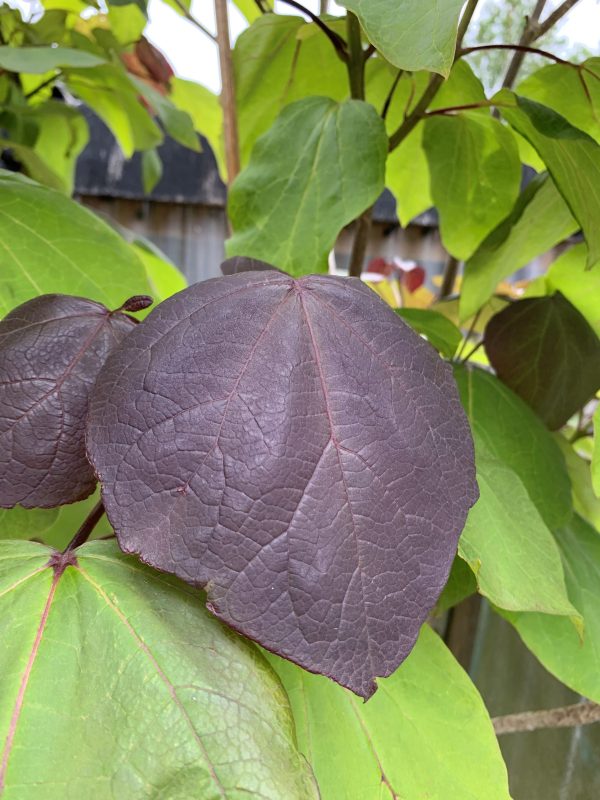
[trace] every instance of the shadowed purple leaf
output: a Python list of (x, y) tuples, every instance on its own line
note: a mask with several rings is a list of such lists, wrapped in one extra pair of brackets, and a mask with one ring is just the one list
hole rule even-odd
[(44, 295), (26, 302), (9, 313), (0, 323), (0, 507), (7, 508), (19, 504), (25, 507), (52, 507), (86, 498), (93, 490), (96, 482), (85, 452), (85, 419), (90, 391), (109, 352), (133, 329), (135, 322), (122, 313), (111, 314), (103, 305), (86, 299), (61, 295)]
[(477, 498), (471, 435), (449, 366), (360, 281), (324, 276), (295, 280), (278, 272), (247, 272), (198, 284), (161, 304), (107, 361), (91, 401), (87, 450), (102, 483), (104, 501), (122, 549), (207, 590), (209, 609), (233, 628), (313, 672), (323, 673), (367, 698), (376, 689), (375, 677), (389, 675), (410, 652), (420, 627), (445, 584), (468, 509)]
[(512, 303), (490, 319), (485, 329), (484, 344), (487, 355), (499, 378), (533, 408), (551, 430), (558, 429), (600, 389), (600, 340), (583, 315), (559, 291), (552, 296), (526, 299)]

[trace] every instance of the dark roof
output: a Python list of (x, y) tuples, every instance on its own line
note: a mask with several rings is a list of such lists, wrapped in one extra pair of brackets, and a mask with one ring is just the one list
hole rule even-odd
[(215, 206), (225, 206), (226, 189), (219, 175), (214, 156), (206, 140), (201, 136), (202, 151), (197, 153), (181, 145), (168, 136), (158, 149), (163, 164), (163, 176), (151, 193), (147, 195), (143, 190), (141, 172), (141, 155), (137, 152), (130, 160), (126, 160), (113, 135), (102, 121), (87, 108), (82, 108), (90, 129), (90, 140), (77, 161), (75, 181), (75, 194), (144, 200), (147, 199), (161, 202)]
[[(82, 111), (87, 119), (90, 131), (90, 140), (78, 160), (75, 179), (75, 193), (81, 195), (156, 201), (170, 203), (224, 207), (226, 200), (226, 188), (219, 175), (213, 153), (207, 141), (201, 136), (202, 151), (197, 154), (168, 137), (158, 149), (163, 165), (163, 177), (149, 195), (143, 191), (141, 173), (141, 156), (138, 152), (129, 160), (125, 159), (117, 142), (107, 127), (90, 109), (83, 107)], [(395, 199), (390, 191), (385, 189), (374, 205), (373, 220), (378, 223), (393, 225), (398, 224)], [(438, 217), (434, 208), (418, 216), (412, 224), (423, 226), (438, 226)]]

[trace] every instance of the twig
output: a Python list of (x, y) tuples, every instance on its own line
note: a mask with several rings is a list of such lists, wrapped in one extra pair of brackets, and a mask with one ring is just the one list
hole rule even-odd
[(48, 86), (54, 83), (62, 74), (60, 70), (59, 70), (36, 87), (25, 95), (25, 99), (27, 100), (34, 96)]
[(364, 100), (365, 96), (365, 84), (364, 80), (365, 72), (365, 60), (363, 55), (360, 25), (358, 19), (352, 12), (348, 11), (346, 18), (348, 45), (348, 56), (346, 60), (351, 96), (353, 99)]
[(334, 47), (339, 58), (345, 62), (349, 59), (346, 44), (343, 38), (330, 28), (316, 15), (311, 11), (295, 0), (282, 0), (280, 1), (300, 11), (310, 18), (313, 23), (328, 37)]
[(446, 107), (425, 111), (423, 115), (427, 117), (438, 115), (443, 115), (461, 111), (483, 108), (487, 108), (498, 105), (497, 104), (486, 100), (487, 101), (466, 104)]
[(467, 4), (460, 20), (457, 33), (456, 50), (458, 52), (461, 46), (471, 20), (478, 4), (479, 0), (468, 0)]
[(395, 132), (390, 136), (389, 143), (389, 150), (390, 152), (397, 148), (401, 142), (405, 139), (418, 123), (435, 95), (441, 86), (444, 80), (441, 75), (433, 74), (423, 94), (409, 115), (404, 120)]
[(460, 364), (464, 364), (468, 362), (471, 357), (482, 347), (484, 343), (483, 339), (473, 346), (473, 347), (467, 354), (465, 357), (460, 360)]
[(350, 277), (360, 277), (368, 244), (368, 240), (372, 222), (372, 206), (360, 216), (356, 222), (356, 229), (350, 257), (348, 273)]
[[(526, 22), (518, 44), (521, 47), (529, 46), (538, 36), (536, 35), (539, 28), (539, 20), (546, 2), (546, 0), (537, 0), (536, 4), (532, 13), (529, 17), (526, 17)], [(509, 65), (502, 84), (503, 88), (511, 88), (513, 85), (524, 58), (526, 51), (518, 50), (514, 53)]]
[(478, 45), (461, 49), (459, 56), (467, 55), (474, 52), (498, 49), (503, 50), (509, 50), (524, 53), (532, 53), (552, 60), (560, 64), (572, 66), (578, 68), (577, 64), (563, 59), (548, 51), (533, 47), (519, 44), (506, 44), (498, 43), (496, 44)]
[[(482, 311), (482, 308), (477, 311), (472, 320), (468, 330), (460, 346), (455, 358), (455, 361), (460, 361), (462, 355), (474, 331)], [(469, 357), (473, 354), (470, 352)]]
[(104, 513), (105, 509), (101, 499), (94, 507), (86, 518), (73, 538), (64, 550), (62, 555), (69, 553), (86, 542), (95, 527)]
[(217, 27), (217, 37), (222, 85), (221, 100), (223, 111), (223, 124), (228, 182), (230, 185), (240, 171), (240, 161), (234, 79), (232, 62), (227, 5), (227, 0), (214, 0), (215, 12)]
[(193, 16), (185, 5), (181, 0), (173, 0), (174, 4), (178, 7), (182, 15), (196, 27), (214, 42), (217, 42), (217, 36), (212, 33)]
[(545, 21), (538, 26), (537, 34), (535, 38), (539, 39), (549, 30), (579, 1), (577, 0), (565, 0), (555, 11), (551, 13)]
[(550, 728), (575, 727), (600, 722), (600, 704), (589, 702), (584, 702), (578, 704), (541, 711), (525, 712), (497, 717), (492, 720), (495, 732), (498, 735), (520, 732), (529, 732), (541, 729)]
[(443, 275), (441, 287), (440, 286), (439, 298), (442, 299), (452, 294), (458, 270), (459, 262), (454, 256), (450, 256), (446, 264)]
[(386, 119), (393, 96), (401, 78), (405, 70), (399, 70), (395, 77), (393, 82), (388, 93), (381, 111), (381, 115), (382, 119)]

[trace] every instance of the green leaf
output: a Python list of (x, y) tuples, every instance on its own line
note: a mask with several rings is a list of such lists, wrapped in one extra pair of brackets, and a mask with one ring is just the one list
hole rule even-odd
[(570, 248), (559, 256), (551, 265), (547, 272), (528, 286), (525, 296), (551, 295), (559, 291), (570, 301), (587, 320), (594, 330), (600, 337), (600, 270), (586, 270), (587, 252), (586, 244), (580, 244)]
[(261, 16), (261, 13), (255, 1), (256, 0), (234, 0), (234, 4), (240, 11), (245, 18), (250, 23)]
[(34, 538), (42, 540), (45, 532), (49, 530), (59, 517), (60, 508), (44, 509), (26, 509), (18, 505), (9, 509), (0, 508), (0, 540), (9, 539), (25, 539)]
[(387, 140), (383, 122), (373, 107), (363, 102), (353, 100), (338, 104), (326, 98), (314, 97), (299, 101), (285, 108), (271, 130), (257, 142), (249, 165), (234, 182), (229, 194), (229, 213), (234, 233), (227, 245), (228, 255), (244, 255), (272, 263), (294, 275), (326, 271), (328, 254), (340, 230), (374, 202), (383, 190)]
[(136, 3), (129, 3), (125, 5), (116, 5), (110, 2), (108, 17), (111, 31), (114, 35), (119, 43), (127, 45), (139, 40), (147, 24), (147, 19), (143, 10)]
[(461, 331), (449, 319), (438, 312), (426, 309), (408, 308), (396, 309), (396, 313), (401, 317), (415, 330), (422, 335), (443, 355), (447, 358), (453, 358), (462, 339)]
[(143, 80), (132, 77), (133, 83), (137, 86), (140, 95), (146, 100), (149, 105), (158, 115), (165, 129), (170, 136), (185, 147), (197, 152), (201, 149), (191, 116), (186, 112), (175, 106), (168, 97), (163, 95)]
[(320, 788), (322, 800), (367, 800), (399, 798), (412, 800), (509, 800), (506, 771), (487, 711), (474, 685), (436, 634), (425, 624), (413, 650), (399, 669), (391, 677), (378, 680), (379, 690), (366, 704), (361, 703), (348, 691), (321, 676), (313, 675), (275, 656), (267, 655), (280, 677), (291, 701), (299, 747), (313, 767)]
[(142, 170), (142, 181), (145, 194), (150, 194), (160, 180), (162, 175), (162, 162), (156, 148), (153, 148), (142, 152), (141, 166)]
[(242, 166), (247, 163), (257, 138), (269, 129), (282, 109), (289, 104), (311, 95), (317, 95), (340, 101), (348, 97), (348, 79), (344, 64), (335, 56), (331, 44), (315, 24), (304, 22), (301, 18), (268, 13), (255, 21), (237, 40), (232, 55), (234, 68)]
[[(386, 184), (396, 197), (398, 218), (405, 227), (413, 218), (433, 205), (430, 192), (430, 172), (423, 144), (424, 125), (421, 121), (398, 147), (389, 154), (386, 167)], [(481, 83), (464, 59), (455, 63), (448, 79), (444, 82), (430, 106), (432, 110), (466, 103), (477, 103), (485, 100), (485, 94)], [(413, 75), (404, 73), (401, 77), (393, 94), (386, 119), (388, 134), (396, 129), (421, 95), (430, 79), (427, 73), (421, 72)], [(367, 100), (381, 110), (397, 74), (381, 59), (371, 58), (367, 63), (366, 84)]]
[(62, 293), (88, 297), (112, 308), (120, 306), (129, 296), (149, 292), (143, 265), (127, 244), (104, 223), (80, 205), (61, 194), (43, 187), (13, 173), (0, 170), (0, 251), (2, 255), (2, 271), (0, 275), (0, 316), (32, 297), (47, 293)]
[(463, 558), (457, 555), (454, 560), (447, 582), (435, 606), (435, 615), (439, 615), (453, 607), (477, 591), (477, 582), (473, 571)]
[(593, 488), (591, 466), (589, 461), (578, 454), (573, 446), (560, 434), (556, 434), (555, 438), (563, 454), (570, 479), (572, 488), (573, 507), (577, 513), (600, 531), (600, 500), (596, 495)]
[(510, 212), (518, 194), (521, 177), (521, 169), (517, 146), (511, 132), (488, 114), (477, 112), (462, 112), (452, 116), (433, 116), (426, 120), (423, 141), (428, 160), (431, 177), (431, 195), (440, 215), (440, 231), (443, 243), (451, 254), (461, 260), (468, 258), (491, 230)]
[(145, 239), (137, 239), (131, 244), (135, 251), (144, 265), (152, 296), (158, 301), (162, 301), (173, 294), (186, 288), (187, 282), (184, 276), (172, 262), (160, 251)]
[(600, 499), (600, 403), (596, 408), (593, 416), (594, 434), (594, 440), (591, 467), (592, 486), (596, 497)]
[(547, 670), (576, 692), (600, 703), (600, 671), (598, 667), (598, 654), (600, 650), (600, 535), (591, 526), (575, 514), (571, 523), (554, 534), (563, 557), (568, 591), (571, 598), (582, 614), (584, 622), (583, 641), (568, 620), (542, 614), (513, 613), (503, 614), (515, 627), (525, 643)]
[(492, 366), (501, 380), (530, 405), (552, 431), (558, 429), (600, 389), (600, 340), (585, 318), (559, 291), (549, 297), (527, 298), (511, 304), (488, 322), (484, 336), (485, 351)]
[(170, 82), (171, 90), (169, 97), (174, 106), (186, 112), (191, 117), (194, 128), (207, 139), (214, 153), (221, 176), (226, 176), (226, 171), (222, 130), (223, 122), (222, 108), (218, 96), (200, 84), (178, 78), (172, 78)]
[(71, 67), (78, 68), (87, 68), (96, 67), (106, 62), (101, 57), (85, 51), (62, 46), (52, 47), (14, 47), (2, 45), (0, 49), (0, 67), (11, 72), (22, 72), (30, 74), (40, 74), (56, 69)]
[(466, 264), (460, 296), (460, 316), (463, 321), (476, 313), (492, 294), (499, 282), (550, 249), (576, 231), (578, 226), (563, 198), (547, 173), (535, 177), (519, 196), (511, 213), (489, 234)]
[(140, 101), (136, 90), (123, 68), (112, 64), (84, 71), (69, 70), (64, 77), (69, 89), (92, 109), (104, 122), (116, 138), (125, 156), (130, 159), (134, 151), (149, 149), (159, 144), (163, 138), (162, 133)]
[(92, 542), (77, 550), (77, 564), (55, 572), (46, 564), (53, 551), (34, 543), (6, 542), (1, 544), (0, 579), (2, 650), (0, 657), (0, 740), (3, 744), (0, 777), (6, 800), (37, 796), (49, 800), (62, 800), (67, 796), (105, 800), (155, 797), (182, 798), (216, 798), (251, 796), (305, 800), (319, 796), (311, 774), (295, 748), (290, 711), (281, 687), (256, 648), (224, 629), (203, 607), (200, 594), (120, 553), (114, 542)]
[(397, 0), (340, 0), (339, 4), (357, 15), (369, 41), (373, 43), (386, 59), (399, 68), (410, 71), (427, 70), (447, 76), (452, 66), (455, 50), (459, 15), (463, 4), (462, 0), (407, 0), (399, 7)]
[(571, 488), (563, 457), (555, 440), (532, 410), (516, 395), (491, 374), (479, 368), (457, 367), (454, 372), (463, 405), (469, 418), (474, 434), (496, 459), (514, 471), (523, 484), (545, 523), (552, 530), (566, 523), (572, 514)]
[(582, 228), (588, 247), (588, 267), (593, 267), (600, 259), (600, 227), (597, 222), (600, 215), (600, 194), (597, 189), (600, 184), (600, 146), (587, 134), (571, 125), (565, 118), (551, 109), (533, 101), (518, 96), (507, 90), (502, 90), (495, 98), (502, 114), (512, 126), (533, 145), (546, 164), (559, 190), (563, 195), (573, 215)]
[(476, 466), (480, 497), (469, 513), (464, 530), (459, 541), (459, 555), (464, 558), (474, 571), (480, 592), (500, 608), (519, 611), (534, 611), (571, 617), (578, 621), (578, 613), (569, 600), (559, 551), (550, 531), (539, 514), (522, 482), (513, 470), (493, 455), (476, 434)]
[(73, 189), (74, 175), (77, 158), (87, 143), (89, 136), (87, 122), (78, 110), (59, 102), (51, 100), (45, 103), (21, 110), (21, 118), (27, 118), (37, 126), (36, 142), (30, 148), (19, 145), (12, 145), (16, 155), (23, 163), (30, 177), (70, 195)]
[(519, 84), (516, 90), (517, 94), (540, 103), (553, 109), (564, 117), (573, 126), (587, 133), (600, 144), (600, 58), (590, 58), (577, 67), (565, 64), (551, 64), (536, 71)]

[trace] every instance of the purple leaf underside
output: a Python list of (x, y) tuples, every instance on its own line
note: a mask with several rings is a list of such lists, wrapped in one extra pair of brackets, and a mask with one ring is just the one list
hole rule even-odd
[(26, 507), (51, 507), (83, 499), (93, 491), (96, 481), (85, 451), (85, 422), (90, 391), (108, 354), (136, 324), (124, 314), (112, 314), (102, 305), (85, 299), (61, 295), (45, 295), (30, 300), (12, 311), (0, 323), (0, 506), (5, 508), (20, 504)]
[(161, 304), (106, 362), (91, 403), (87, 450), (101, 482), (107, 513), (124, 551), (138, 554), (147, 563), (207, 589), (207, 607), (231, 627), (310, 671), (324, 674), (366, 698), (376, 690), (375, 676), (388, 676), (410, 652), (422, 624), (445, 583), (468, 509), (477, 500), (472, 439), (449, 366), (360, 281), (323, 276), (293, 279), (276, 271), (244, 272), (195, 285)]

